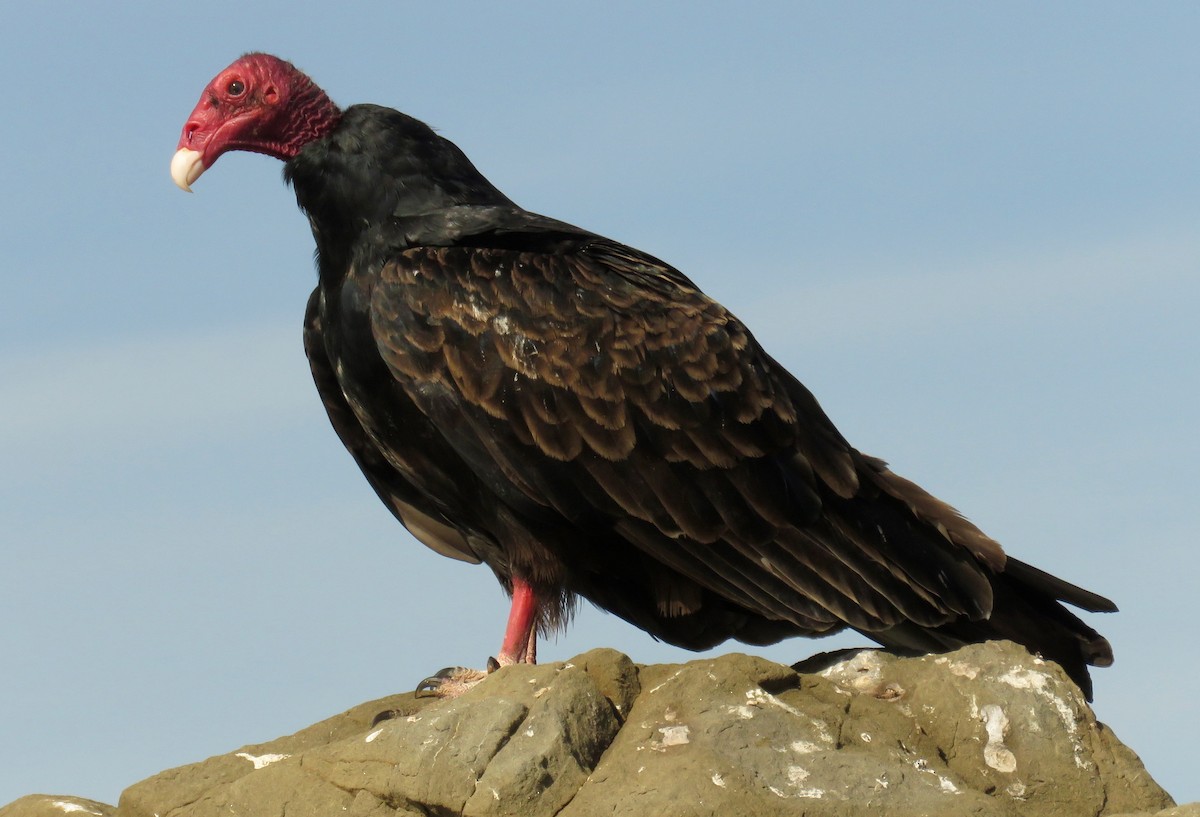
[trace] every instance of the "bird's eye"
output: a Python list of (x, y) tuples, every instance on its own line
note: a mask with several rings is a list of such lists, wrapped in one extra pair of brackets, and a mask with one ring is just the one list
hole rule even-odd
[(245, 86), (243, 82), (237, 79), (230, 81), (227, 87), (227, 92), (230, 96), (235, 97), (242, 95), (245, 90)]

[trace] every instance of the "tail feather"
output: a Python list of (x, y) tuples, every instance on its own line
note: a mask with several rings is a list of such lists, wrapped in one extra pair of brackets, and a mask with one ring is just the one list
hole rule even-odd
[(1071, 605), (1090, 612), (1117, 612), (1117, 605), (1109, 599), (1058, 578), (1027, 563), (1008, 557), (1004, 569), (1005, 574), (1019, 582)]
[(1022, 644), (1033, 653), (1058, 663), (1091, 702), (1093, 689), (1088, 666), (1105, 667), (1113, 663), (1113, 651), (1108, 641), (1064, 606), (1063, 602), (1093, 612), (1113, 612), (1117, 609), (1115, 604), (1102, 596), (1085, 590), (1017, 560), (1008, 558), (1005, 570), (994, 577), (994, 601), (991, 615), (985, 619), (973, 620), (963, 617), (938, 627), (924, 628), (906, 622), (882, 632), (863, 633), (892, 649), (907, 653), (939, 652), (986, 640), (1006, 639)]

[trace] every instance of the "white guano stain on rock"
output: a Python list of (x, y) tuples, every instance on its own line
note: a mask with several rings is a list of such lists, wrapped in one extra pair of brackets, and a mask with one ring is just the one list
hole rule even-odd
[(728, 705), (724, 708), (728, 714), (735, 715), (740, 719), (747, 720), (754, 718), (754, 712), (753, 708), (747, 705), (742, 705), (734, 706)]
[[(884, 663), (878, 650), (865, 650), (848, 659), (837, 663), (820, 672), (819, 675), (834, 683), (838, 690), (850, 694), (854, 693), (876, 695), (886, 688), (883, 679)], [(885, 697), (896, 698), (904, 694), (898, 686)]]
[(766, 704), (772, 705), (781, 709), (791, 714), (799, 717), (805, 715), (801, 711), (785, 703), (763, 689), (757, 687), (746, 691), (745, 696), (750, 706), (762, 706)]
[(1017, 689), (1029, 690), (1049, 703), (1058, 715), (1073, 746), (1075, 765), (1082, 770), (1092, 768), (1093, 763), (1085, 758), (1086, 750), (1079, 737), (1079, 728), (1075, 711), (1065, 699), (1053, 691), (1056, 684), (1054, 678), (1047, 673), (1031, 670), (1021, 667), (1014, 667), (999, 677), (999, 681)]
[(240, 752), (235, 755), (250, 761), (253, 765), (255, 770), (261, 769), (274, 763), (291, 757), (291, 754), (279, 754), (271, 753), (257, 756), (244, 752)]
[(949, 662), (948, 670), (953, 674), (973, 681), (978, 676), (979, 672), (978, 668), (960, 661)]
[(683, 745), (689, 743), (689, 727), (686, 725), (674, 725), (672, 726), (660, 727), (657, 731), (663, 735), (660, 745), (664, 747), (679, 745)]
[(80, 804), (61, 800), (55, 800), (51, 802), (52, 806), (66, 813), (79, 812), (96, 815), (102, 815), (102, 812), (94, 810)]
[(816, 733), (816, 738), (830, 748), (834, 745), (834, 739), (827, 724), (823, 721), (813, 717), (789, 705), (775, 696), (760, 688), (754, 688), (746, 691), (747, 706), (762, 708), (766, 705), (777, 707), (790, 714), (808, 721)]
[(804, 799), (819, 799), (824, 797), (826, 793), (824, 789), (811, 786), (801, 786), (811, 775), (807, 769), (798, 765), (789, 765), (786, 770), (786, 783), (791, 791), (786, 791), (775, 786), (768, 785), (767, 789), (773, 794), (783, 799), (797, 798)]
[(683, 669), (678, 670), (672, 675), (661, 683), (647, 691), (649, 694), (653, 694), (657, 692), (669, 683), (675, 680), (683, 673)]
[(987, 741), (983, 750), (984, 761), (988, 766), (997, 771), (1010, 774), (1016, 771), (1017, 761), (1013, 752), (1005, 746), (1004, 739), (1009, 729), (1009, 719), (1000, 706), (993, 704), (982, 706), (981, 714), (987, 735)]
[(960, 790), (954, 782), (934, 770), (926, 759), (922, 758), (918, 758), (912, 762), (912, 766), (916, 771), (932, 775), (937, 778), (939, 786), (942, 792), (949, 794), (961, 794)]
[(1073, 736), (1078, 732), (1073, 711), (1067, 702), (1050, 690), (1054, 679), (1046, 673), (1026, 669), (1017, 666), (999, 677), (999, 681), (1017, 689), (1029, 690), (1046, 699), (1052, 705), (1059, 715), (1066, 730)]
[(787, 768), (787, 777), (789, 785), (797, 786), (810, 776), (810, 772), (801, 766), (796, 765), (792, 765)]

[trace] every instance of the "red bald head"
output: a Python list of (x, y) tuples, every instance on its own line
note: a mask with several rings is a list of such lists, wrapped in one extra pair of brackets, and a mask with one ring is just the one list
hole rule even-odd
[(254, 53), (243, 56), (217, 75), (208, 85), (184, 127), (171, 170), (174, 181), (185, 190), (227, 150), (244, 150), (266, 154), (284, 160), (292, 158), (308, 143), (327, 134), (338, 122), (341, 112), (312, 81), (288, 62), (267, 54)]

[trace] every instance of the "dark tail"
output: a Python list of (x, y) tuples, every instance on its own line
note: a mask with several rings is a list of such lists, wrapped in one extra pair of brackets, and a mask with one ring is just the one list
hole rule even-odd
[(1088, 701), (1092, 701), (1092, 686), (1088, 666), (1105, 667), (1113, 663), (1113, 651), (1107, 640), (1066, 608), (1063, 603), (1092, 612), (1114, 612), (1118, 609), (1111, 600), (1069, 583), (1030, 565), (1009, 557), (1003, 571), (993, 577), (994, 601), (991, 615), (986, 619), (972, 621), (964, 618), (933, 628), (926, 628), (910, 623), (901, 624), (886, 631), (864, 634), (899, 652), (920, 654), (956, 649), (967, 644), (988, 640), (1007, 639), (1024, 645), (1030, 652), (1058, 663), (1083, 692)]

